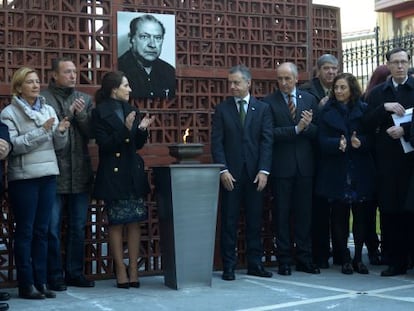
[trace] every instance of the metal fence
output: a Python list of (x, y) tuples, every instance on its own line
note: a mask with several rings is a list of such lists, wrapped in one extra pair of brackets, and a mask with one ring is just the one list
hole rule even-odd
[[(393, 48), (398, 47), (402, 47), (408, 50), (411, 55), (413, 55), (414, 49), (414, 33), (408, 34), (403, 36), (385, 40), (378, 40), (378, 30), (370, 37), (345, 43), (348, 47), (343, 50), (343, 71), (351, 73), (357, 77), (363, 90), (366, 87), (372, 72), (374, 71), (376, 67), (382, 64), (386, 64), (386, 53)], [(413, 59), (411, 59), (411, 66), (413, 66)]]

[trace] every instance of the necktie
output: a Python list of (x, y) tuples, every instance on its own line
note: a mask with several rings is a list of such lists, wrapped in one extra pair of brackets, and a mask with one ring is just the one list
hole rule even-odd
[(293, 120), (295, 120), (296, 114), (296, 109), (295, 105), (293, 101), (293, 96), (292, 94), (288, 94), (288, 106), (290, 113), (291, 116)]
[(240, 100), (238, 101), (239, 107), (239, 112), (240, 118), (242, 125), (244, 125), (244, 121), (245, 121), (246, 114), (244, 106), (246, 103), (246, 101), (244, 100)]

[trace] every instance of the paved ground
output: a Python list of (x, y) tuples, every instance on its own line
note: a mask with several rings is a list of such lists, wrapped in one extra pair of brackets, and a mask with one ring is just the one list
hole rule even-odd
[(118, 289), (114, 287), (115, 280), (98, 281), (94, 289), (82, 289), (71, 287), (66, 292), (58, 293), (56, 299), (49, 299), (41, 301), (31, 301), (17, 298), (17, 289), (9, 289), (13, 299), (9, 300), (10, 310), (39, 311), (62, 311), (66, 310), (87, 311), (96, 310), (100, 311), (159, 310), (218, 310), (251, 311), (284, 310), (290, 311), (327, 310), (342, 311), (346, 310), (359, 311), (387, 311), (414, 310), (414, 271), (410, 270), (407, 275), (388, 278), (380, 277), (379, 273), (384, 267), (370, 267), (370, 275), (341, 275), (339, 266), (333, 266), (318, 275), (310, 275), (300, 272), (293, 271), (292, 276), (280, 276), (275, 273), (275, 268), (269, 268), (275, 275), (269, 279), (264, 279), (245, 275), (245, 270), (237, 270), (236, 281), (231, 282), (221, 281), (221, 271), (213, 272), (212, 277), (212, 286), (174, 290), (164, 286), (163, 276), (141, 277), (141, 289)]

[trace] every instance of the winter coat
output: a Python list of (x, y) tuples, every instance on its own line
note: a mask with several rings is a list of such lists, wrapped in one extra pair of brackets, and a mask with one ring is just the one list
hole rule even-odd
[[(57, 180), (57, 192), (61, 194), (80, 193), (90, 191), (93, 183), (93, 174), (91, 160), (89, 153), (88, 144), (92, 134), (90, 116), (93, 107), (91, 97), (84, 93), (77, 91), (73, 88), (65, 88), (57, 87), (53, 80), (45, 90), (40, 93), (45, 97), (48, 104), (52, 106), (55, 110), (60, 121), (67, 116), (71, 122), (69, 130), (69, 142), (64, 149), (57, 151), (58, 162), (61, 173)], [(86, 106), (83, 111), (74, 115), (68, 110), (75, 99), (83, 96)]]
[[(99, 162), (95, 180), (94, 195), (95, 199), (112, 200), (128, 199), (133, 195), (136, 197), (144, 197), (149, 191), (149, 184), (144, 169), (144, 161), (137, 151), (142, 148), (147, 140), (148, 135), (147, 131), (143, 131), (138, 128), (140, 117), (139, 111), (126, 102), (111, 99), (107, 99), (98, 105), (92, 112), (92, 122), (94, 130), (96, 142), (99, 148)], [(125, 118), (131, 111), (136, 110), (136, 118), (130, 132), (115, 111), (119, 107), (124, 113)]]
[[(316, 193), (330, 200), (337, 200), (349, 202), (359, 202), (373, 199), (375, 192), (375, 172), (374, 161), (370, 152), (372, 141), (362, 123), (362, 118), (367, 106), (366, 103), (359, 101), (352, 106), (345, 105), (340, 103), (334, 99), (330, 99), (322, 110), (319, 117), (319, 129), (318, 138), (320, 149), (320, 156), (318, 166), (318, 171), (316, 181)], [(354, 131), (361, 144), (360, 148), (353, 148), (351, 144), (351, 138)], [(347, 141), (347, 146), (344, 153), (339, 149), (340, 135), (344, 135)]]
[[(368, 108), (364, 118), (364, 123), (375, 136), (375, 153), (377, 174), (381, 188), (378, 189), (378, 195), (380, 210), (389, 213), (400, 213), (406, 205), (407, 193), (411, 176), (414, 171), (414, 152), (404, 153), (400, 140), (391, 138), (387, 133), (387, 129), (394, 125), (391, 113), (385, 110), (384, 103), (389, 102), (398, 102), (406, 109), (414, 107), (414, 79), (410, 76), (397, 93), (391, 79), (373, 88), (367, 98)], [(400, 124), (404, 131), (404, 139), (409, 141), (410, 137), (410, 122)], [(414, 205), (411, 205), (409, 209), (414, 211)]]
[[(47, 105), (44, 98), (40, 96), (39, 98), (41, 106), (39, 111), (33, 110), (31, 106), (19, 97), (13, 96), (11, 103), (3, 109), (0, 115), (1, 121), (8, 126), (11, 141), (13, 145), (13, 149), (8, 158), (7, 172), (9, 181), (36, 178), (59, 174), (59, 170), (55, 153), (55, 149), (58, 150), (64, 148), (68, 140), (67, 130), (63, 134), (57, 129), (59, 121), (54, 110), (51, 106)], [(56, 118), (51, 130), (47, 131), (42, 125), (50, 118)]]

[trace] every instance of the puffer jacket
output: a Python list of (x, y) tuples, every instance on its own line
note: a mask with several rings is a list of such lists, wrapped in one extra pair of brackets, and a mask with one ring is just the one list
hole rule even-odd
[[(57, 180), (57, 192), (61, 194), (80, 193), (90, 191), (93, 183), (93, 174), (91, 160), (89, 153), (88, 144), (92, 134), (90, 122), (90, 118), (92, 107), (92, 100), (90, 96), (82, 92), (77, 91), (73, 88), (64, 88), (56, 86), (52, 80), (47, 89), (40, 93), (46, 98), (47, 103), (52, 106), (55, 110), (59, 120), (68, 117), (71, 122), (71, 126), (69, 129), (69, 142), (63, 149), (56, 152), (58, 160), (59, 168), (61, 173)], [(69, 108), (75, 99), (83, 96), (86, 106), (82, 112), (74, 115), (70, 112)]]
[[(57, 129), (59, 121), (54, 110), (51, 106), (46, 105), (45, 98), (39, 97), (41, 105), (40, 111), (33, 110), (25, 101), (18, 97), (13, 96), (11, 103), (3, 109), (0, 115), (1, 121), (7, 125), (9, 129), (10, 139), (13, 145), (13, 149), (8, 158), (8, 181), (36, 178), (53, 175), (59, 175), (59, 170), (55, 150), (64, 148), (68, 140), (67, 130), (63, 134)], [(42, 125), (51, 117), (56, 118), (51, 131), (47, 131)]]

